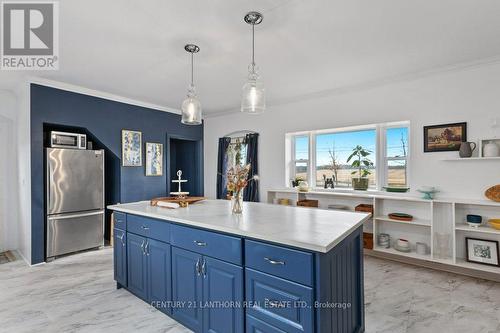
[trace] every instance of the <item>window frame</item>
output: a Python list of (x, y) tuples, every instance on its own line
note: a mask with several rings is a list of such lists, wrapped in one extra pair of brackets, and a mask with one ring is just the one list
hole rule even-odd
[[(290, 187), (290, 179), (295, 178), (295, 167), (297, 162), (307, 163), (307, 181), (310, 187), (314, 189), (320, 189), (317, 187), (316, 172), (317, 163), (316, 148), (316, 137), (320, 135), (362, 131), (367, 130), (375, 130), (376, 136), (375, 142), (376, 152), (375, 160), (376, 186), (368, 189), (379, 191), (385, 186), (387, 186), (388, 174), (388, 162), (391, 160), (406, 160), (406, 186), (410, 188), (410, 160), (411, 146), (410, 121), (408, 121), (363, 125), (338, 128), (286, 133), (286, 147), (287, 151), (285, 155), (287, 161), (286, 166), (287, 187)], [(403, 128), (407, 128), (408, 137), (407, 135), (407, 154), (406, 158), (396, 157), (387, 157), (387, 130), (393, 128)], [(299, 137), (308, 137), (309, 159), (305, 159), (295, 160), (295, 140)], [(334, 190), (342, 189), (341, 190), (353, 191), (352, 187), (341, 187)]]
[[(411, 150), (410, 137), (410, 126), (409, 122), (398, 122), (396, 123), (391, 123), (384, 125), (381, 129), (383, 135), (380, 136), (381, 142), (381, 147), (383, 147), (383, 151), (381, 153), (381, 161), (384, 167), (384, 171), (381, 179), (383, 186), (389, 186), (388, 182), (389, 176), (388, 177), (389, 167), (389, 161), (397, 161), (402, 160), (406, 161), (406, 187), (410, 187), (410, 182), (409, 178), (410, 172), (410, 154)], [(387, 157), (387, 130), (395, 128), (407, 128), (407, 138), (406, 157)]]

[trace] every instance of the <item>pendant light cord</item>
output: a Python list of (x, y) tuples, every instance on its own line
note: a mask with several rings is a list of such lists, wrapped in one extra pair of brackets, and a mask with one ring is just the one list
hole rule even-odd
[(194, 54), (195, 53), (191, 52), (191, 86), (194, 86)]
[(255, 24), (252, 24), (252, 66), (253, 72), (255, 69)]

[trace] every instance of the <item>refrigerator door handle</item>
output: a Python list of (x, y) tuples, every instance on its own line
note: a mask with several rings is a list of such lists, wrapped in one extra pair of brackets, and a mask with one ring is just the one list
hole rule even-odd
[(98, 211), (94, 212), (85, 213), (73, 214), (67, 214), (56, 216), (49, 216), (48, 218), (49, 222), (51, 220), (57, 220), (74, 218), (85, 217), (89, 216), (98, 215), (104, 214), (104, 211)]

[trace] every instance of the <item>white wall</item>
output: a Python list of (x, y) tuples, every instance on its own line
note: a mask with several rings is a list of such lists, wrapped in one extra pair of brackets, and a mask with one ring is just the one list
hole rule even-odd
[(500, 125), (500, 63), (439, 73), (433, 75), (400, 82), (389, 83), (377, 87), (348, 91), (334, 95), (305, 100), (288, 104), (268, 107), (265, 114), (256, 116), (237, 113), (206, 118), (204, 132), (205, 156), (205, 195), (214, 198), (216, 193), (217, 139), (228, 133), (242, 129), (253, 130), (260, 133), (259, 149), (261, 186), (261, 201), (265, 201), (268, 189), (285, 187), (285, 133), (306, 130), (333, 128), (376, 123), (406, 120), (411, 120), (411, 162), (410, 179), (413, 192), (419, 185), (435, 185), (443, 192), (439, 194), (444, 197), (483, 198), (483, 192), (489, 186), (500, 183), (500, 161), (471, 161), (445, 162), (441, 159), (458, 156), (457, 152), (423, 153), (423, 126), (428, 125), (468, 121), (468, 141), (477, 141), (481, 138), (496, 136), (500, 137), (500, 128), (490, 126), (495, 118)]
[(14, 94), (8, 91), (0, 90), (0, 157), (0, 223), (0, 252), (8, 250), (14, 250), (18, 248), (18, 230), (17, 207), (17, 155), (16, 151), (17, 133), (16, 127), (17, 125), (17, 118), (16, 99)]

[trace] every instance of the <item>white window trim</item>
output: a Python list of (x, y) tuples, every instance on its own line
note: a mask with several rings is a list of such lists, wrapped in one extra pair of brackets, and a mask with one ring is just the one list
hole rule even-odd
[[(326, 129), (288, 133), (286, 135), (286, 145), (287, 150), (286, 157), (286, 163), (287, 169), (285, 173), (287, 177), (287, 187), (290, 187), (290, 179), (295, 178), (295, 170), (296, 162), (307, 162), (307, 178), (308, 183), (312, 188), (316, 188), (316, 167), (317, 163), (316, 158), (316, 135), (369, 130), (376, 130), (376, 155), (375, 159), (376, 163), (376, 187), (371, 189), (379, 191), (385, 186), (387, 186), (388, 174), (388, 169), (387, 165), (389, 160), (403, 160), (406, 158), (399, 158), (387, 157), (386, 138), (387, 129), (405, 127), (408, 129), (408, 141), (406, 161), (406, 175), (407, 187), (411, 186), (410, 176), (411, 146), (410, 121), (396, 122), (354, 126), (332, 129)], [(309, 142), (309, 160), (295, 160), (295, 138), (308, 136)], [(351, 188), (346, 188), (342, 187), (341, 190), (354, 190)]]

